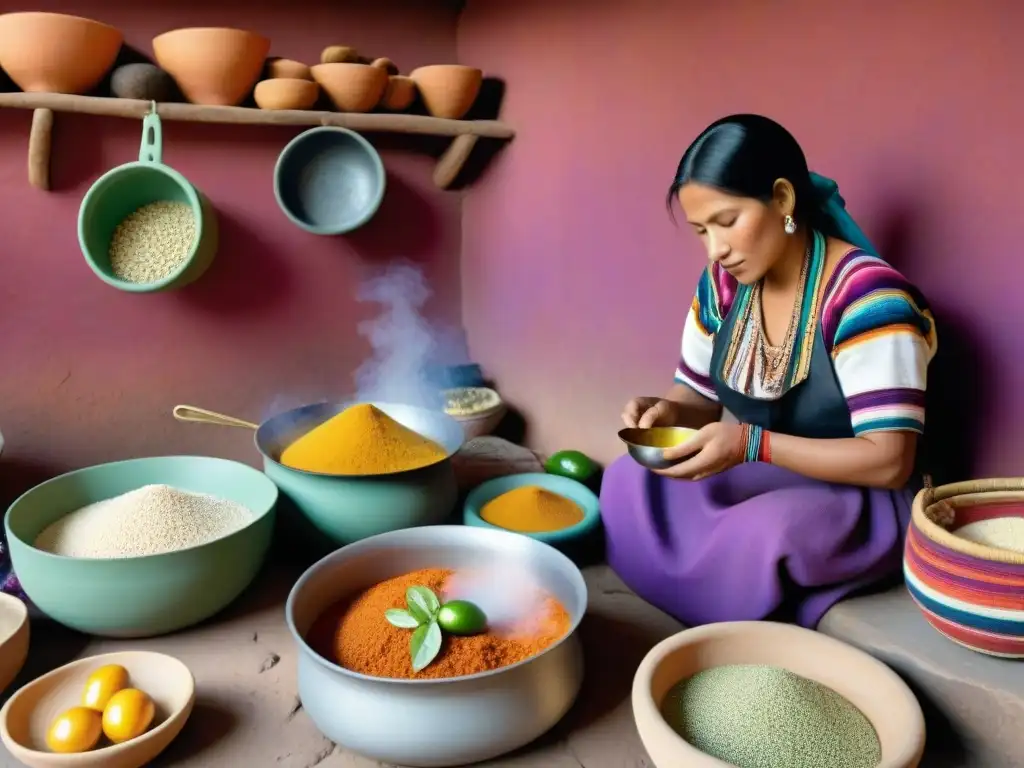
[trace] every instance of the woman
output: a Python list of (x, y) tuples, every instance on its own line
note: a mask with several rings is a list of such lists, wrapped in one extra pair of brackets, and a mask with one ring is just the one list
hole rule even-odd
[(709, 263), (701, 277), (685, 323), (675, 383), (664, 397), (640, 397), (628, 402), (622, 417), (627, 427), (684, 426), (700, 430), (692, 440), (665, 453), (679, 464), (660, 472), (647, 471), (626, 455), (609, 467), (600, 493), (610, 565), (640, 596), (689, 625), (732, 620), (786, 619), (813, 628), (834, 602), (897, 574), (914, 486), (918, 437), (923, 431), (927, 368), (936, 348), (935, 326), (922, 295), (881, 258), (847, 213), (834, 182), (810, 173), (800, 145), (782, 126), (760, 115), (736, 115), (714, 122), (685, 151), (668, 194), (669, 209), (677, 202), (708, 253)]

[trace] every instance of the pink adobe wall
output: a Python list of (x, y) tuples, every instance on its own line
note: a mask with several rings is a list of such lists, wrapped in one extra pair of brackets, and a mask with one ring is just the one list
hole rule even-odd
[(941, 5), (921, 0), (875, 5), (794, 0), (699, 3), (645, 0), (470, 2), (459, 25), (459, 56), (509, 81), (503, 115), (519, 133), (463, 204), (463, 315), (471, 351), (530, 418), (532, 440), (542, 448), (579, 447), (607, 461), (621, 452), (615, 437), (621, 407), (630, 396), (661, 393), (670, 382), (684, 316), (705, 257), (693, 235), (669, 221), (661, 201), (681, 153), (701, 128), (717, 117), (740, 111), (762, 112), (783, 122), (801, 140), (813, 168), (837, 178), (850, 208), (890, 259), (924, 289), (939, 316), (944, 348), (935, 373), (931, 422), (955, 454), (962, 433), (969, 433), (976, 473), (1020, 475), (1024, 460), (1019, 424), (1024, 423), (1024, 357), (1013, 313), (1019, 313), (1022, 275), (1019, 222), (1024, 159), (1019, 136), (1024, 104), (1018, 96), (1024, 53), (1016, 32), (1024, 26), (1024, 6), (1011, 0)]
[[(400, 255), (422, 264), (435, 290), (431, 313), (448, 323), (459, 323), (460, 195), (438, 191), (431, 182), (432, 160), (399, 139), (381, 143), (389, 175), (389, 192), (376, 219), (349, 239), (318, 238), (294, 228), (277, 208), (272, 191), (272, 170), (279, 151), (298, 130), (165, 123), (165, 158), (210, 197), (219, 212), (223, 240), (218, 259), (202, 281), (175, 295), (131, 296), (109, 288), (90, 273), (76, 243), (77, 208), (90, 183), (107, 169), (137, 157), (141, 125), (117, 119), (57, 115), (53, 155), (53, 193), (31, 189), (26, 180), (26, 151), (31, 112), (0, 109), (0, 416), (0, 428), (7, 442), (0, 473), (5, 498), (32, 484), (40, 473), (139, 455), (199, 452), (256, 462), (250, 437), (242, 431), (177, 424), (169, 414), (176, 403), (192, 403), (259, 421), (275, 401), (308, 401), (349, 394), (352, 373), (367, 353), (366, 341), (356, 333), (357, 320), (375, 311), (352, 300), (354, 288), (369, 266)], [(435, 0), (393, 0), (387, 3), (174, 2), (164, 3), (35, 0), (31, 8), (85, 15), (122, 27), (130, 44), (149, 54), (153, 35), (180, 26), (245, 26), (272, 37), (272, 53), (313, 63), (327, 44), (351, 44), (369, 54), (390, 56), (402, 69), (454, 59), (456, 13)]]

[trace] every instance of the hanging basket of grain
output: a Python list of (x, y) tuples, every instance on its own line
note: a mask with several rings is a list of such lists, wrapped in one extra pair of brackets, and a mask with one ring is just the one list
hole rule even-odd
[(908, 590), (930, 624), (948, 638), (975, 651), (1001, 657), (1024, 658), (1024, 478), (975, 480), (922, 490), (914, 500), (904, 557), (904, 572)]

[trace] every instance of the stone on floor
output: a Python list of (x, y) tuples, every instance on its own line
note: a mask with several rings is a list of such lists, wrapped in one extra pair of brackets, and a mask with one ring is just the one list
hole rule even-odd
[(926, 715), (928, 748), (922, 768), (1024, 768), (1024, 737), (1024, 662), (995, 658), (973, 652), (948, 640), (927, 623), (903, 586), (889, 591), (846, 601), (833, 608), (820, 623), (819, 630), (868, 652), (888, 665), (902, 676), (918, 696)]

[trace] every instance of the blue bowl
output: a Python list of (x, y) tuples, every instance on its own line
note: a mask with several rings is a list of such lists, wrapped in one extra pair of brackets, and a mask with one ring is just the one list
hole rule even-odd
[(274, 192), (280, 208), (295, 225), (313, 234), (336, 235), (350, 232), (367, 223), (379, 209), (386, 190), (386, 173), (380, 156), (374, 147), (361, 135), (345, 128), (325, 126), (303, 132), (286, 145), (279, 157), (274, 170)]
[(541, 532), (511, 532), (530, 537), (553, 546), (560, 547), (578, 542), (592, 534), (599, 528), (601, 522), (599, 499), (589, 488), (570, 478), (544, 473), (523, 473), (496, 478), (483, 483), (468, 494), (463, 511), (463, 523), (468, 525), (508, 531), (483, 520), (480, 515), (482, 508), (493, 499), (509, 491), (525, 486), (537, 486), (567, 498), (579, 505), (584, 514), (583, 520), (577, 524), (560, 530)]

